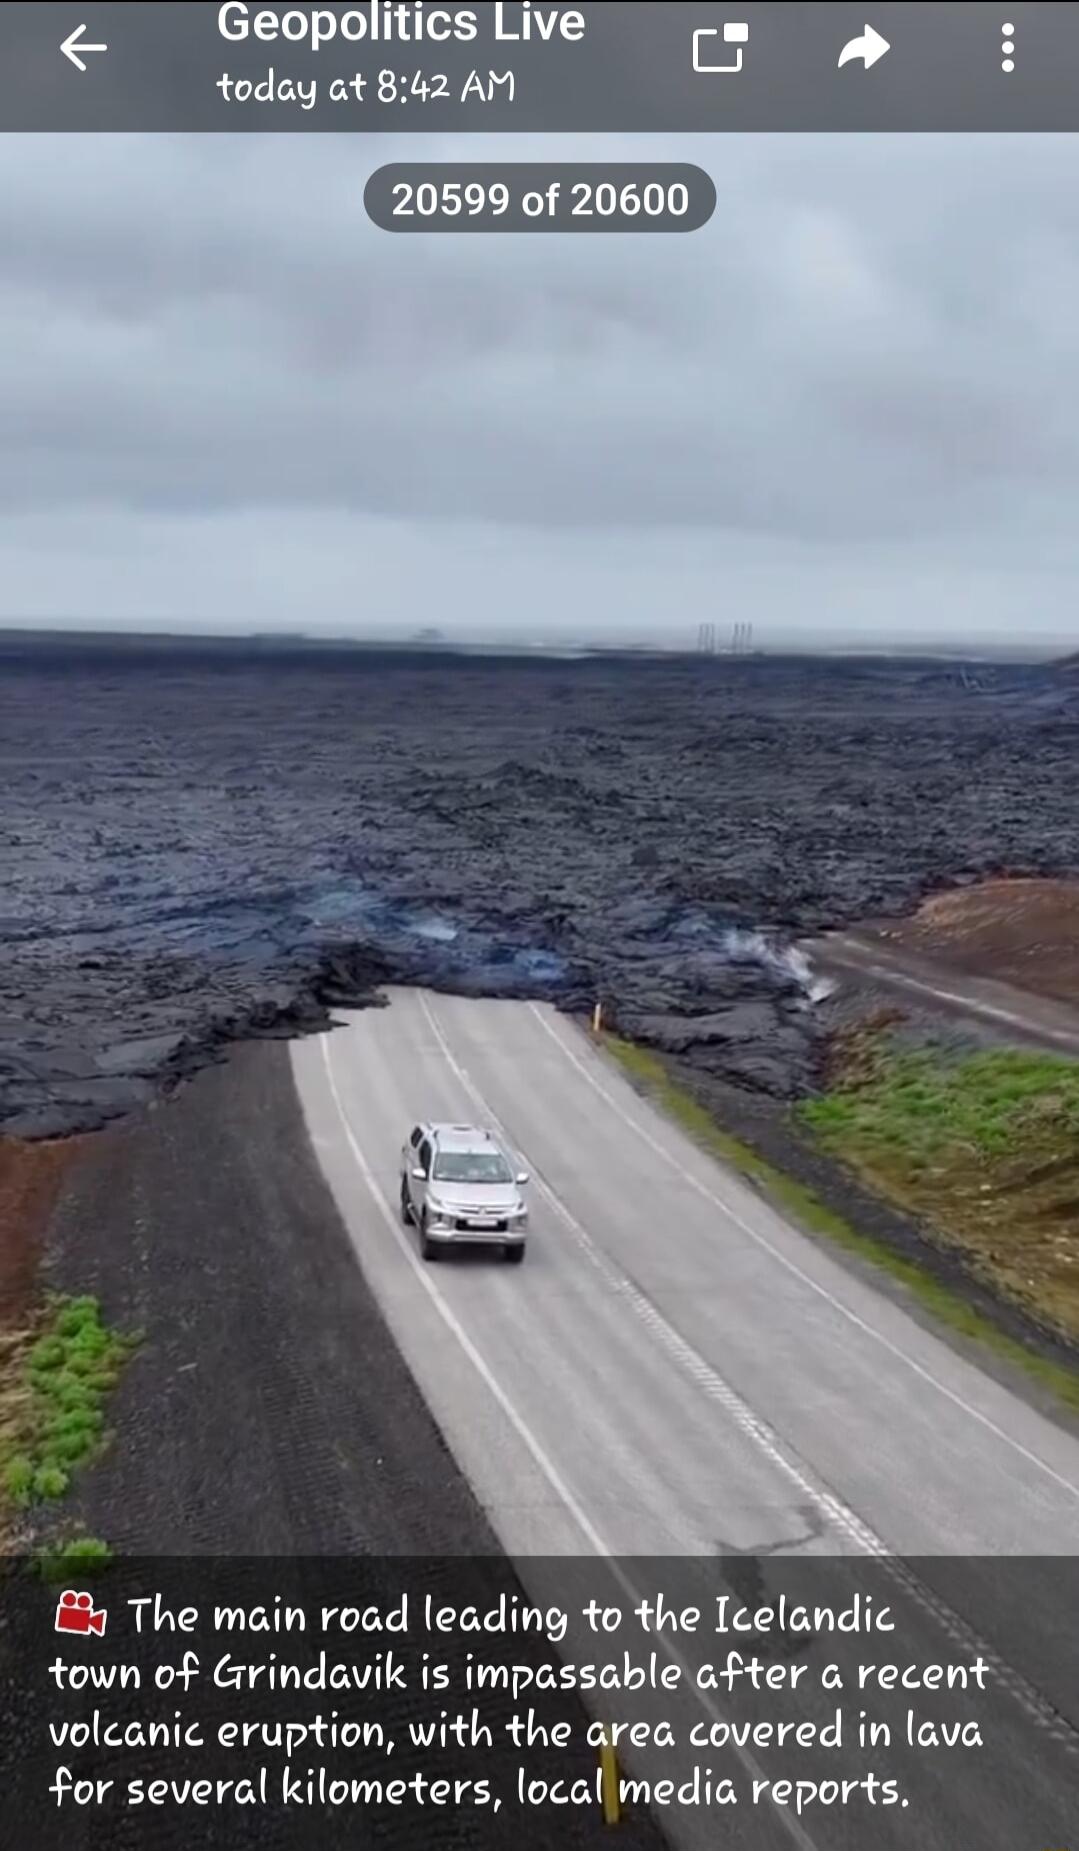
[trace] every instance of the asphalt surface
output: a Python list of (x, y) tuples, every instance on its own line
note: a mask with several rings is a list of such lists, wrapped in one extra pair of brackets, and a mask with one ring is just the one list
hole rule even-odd
[[(514, 1579), (499, 1543), (441, 1435), (372, 1297), (306, 1136), (285, 1044), (243, 1046), (167, 1100), (84, 1142), (68, 1168), (48, 1232), (46, 1283), (65, 1293), (95, 1292), (111, 1325), (143, 1335), (109, 1403), (107, 1444), (76, 1476), (69, 1497), (39, 1512), (65, 1535), (82, 1526), (114, 1547), (119, 1577), (131, 1576), (172, 1608), (295, 1598), (317, 1613), (322, 1602), (396, 1597), (402, 1585), (447, 1602), (486, 1601)], [(51, 1591), (36, 1573), (12, 1588), (0, 1574), (0, 1787), (24, 1845), (66, 1851), (186, 1851), (193, 1843), (228, 1851), (335, 1851), (363, 1842), (384, 1851), (504, 1851), (548, 1851), (551, 1814), (509, 1804), (506, 1811), (337, 1808), (59, 1807), (46, 1791), (58, 1761), (119, 1778), (236, 1775), (236, 1755), (208, 1750), (194, 1759), (162, 1750), (56, 1752), (46, 1728), (59, 1712), (88, 1719), (91, 1703), (77, 1694), (61, 1702), (46, 1669), (51, 1653)], [(124, 1587), (107, 1578), (110, 1650), (143, 1667), (146, 1683), (123, 1715), (173, 1714), (175, 1705), (152, 1689), (151, 1669), (161, 1642), (124, 1624)], [(285, 1694), (244, 1698), (206, 1682), (179, 1704), (212, 1727), (223, 1718), (310, 1714), (329, 1700)], [(610, 1838), (597, 1806), (562, 1810), (557, 1841), (575, 1851), (606, 1845)], [(659, 1830), (639, 1806), (618, 1833), (627, 1851), (662, 1851)], [(559, 1753), (557, 1773), (593, 1777), (597, 1760), (581, 1730), (573, 1754)], [(500, 1741), (487, 1769), (503, 1793), (514, 1789), (517, 1754)], [(410, 1688), (392, 1708), (401, 1726), (430, 1707)], [(367, 1648), (338, 1634), (330, 1646), (336, 1657), (363, 1656)], [(558, 1717), (584, 1723), (574, 1701), (561, 1698)]]
[(997, 979), (978, 977), (942, 967), (917, 953), (888, 944), (879, 934), (837, 933), (806, 941), (803, 948), (816, 966), (826, 972), (850, 976), (925, 1007), (928, 1002), (947, 1015), (972, 1018), (1010, 1039), (1028, 1042), (1060, 1054), (1079, 1055), (1079, 1011), (1055, 999), (1038, 996)]
[[(992, 1751), (971, 1775), (948, 1758), (916, 1758), (906, 1771), (916, 1813), (873, 1812), (874, 1842), (885, 1847), (1012, 1846), (1018, 1839), (1065, 1843), (1079, 1750), (1076, 1658), (1061, 1606), (1079, 1544), (1079, 1444), (835, 1263), (647, 1106), (570, 1022), (541, 1006), (393, 992), (390, 1008), (347, 1016), (331, 1034), (292, 1046), (293, 1067), (313, 1144), (365, 1274), (436, 1419), (531, 1595), (558, 1598), (557, 1556), (599, 1557), (620, 1600), (650, 1592), (645, 1556), (667, 1558), (663, 1573), (706, 1598), (721, 1556), (799, 1577), (811, 1598), (889, 1586), (905, 1612), (904, 1644), (920, 1663), (949, 1662), (985, 1650), (1000, 1673)], [(486, 1122), (502, 1131), (531, 1173), (532, 1229), (524, 1268), (465, 1253), (425, 1266), (398, 1212), (398, 1153), (410, 1124), (424, 1118)], [(723, 1817), (725, 1843), (841, 1848), (864, 1842), (866, 1813), (838, 1810), (799, 1820), (778, 1810)], [(715, 1842), (716, 1814), (681, 1807), (663, 1818), (671, 1839), (686, 1851)], [(666, 1703), (683, 1724), (725, 1712), (692, 1689)], [(846, 1746), (827, 1773), (857, 1772), (858, 1755)], [(795, 1699), (796, 1714), (813, 1716), (819, 1696)], [(645, 1752), (632, 1771), (657, 1773)]]
[[(366, 1274), (423, 1392), (505, 1545), (516, 1555), (602, 1547), (616, 1554), (689, 1554), (714, 1550), (856, 1552), (870, 1544), (900, 1555), (1069, 1555), (1079, 1550), (1079, 1441), (975, 1367), (808, 1240), (644, 1103), (570, 1022), (542, 1006), (393, 992), (392, 1007), (345, 1017), (339, 1030), (292, 1046), (293, 1065), (315, 1149)], [(398, 1156), (408, 1126), (425, 1116), (500, 1125), (533, 1176), (529, 1257), (520, 1272), (471, 1255), (424, 1267), (398, 1215)]]

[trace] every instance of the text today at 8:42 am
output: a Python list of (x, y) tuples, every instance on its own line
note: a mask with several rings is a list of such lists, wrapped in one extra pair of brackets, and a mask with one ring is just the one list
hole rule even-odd
[[(254, 10), (242, 0), (227, 0), (218, 13), (219, 33), (228, 42), (303, 47), (314, 52), (332, 43), (374, 52), (392, 44), (476, 40), (480, 29), (475, 11), (464, 8), (453, 9), (379, 0), (340, 12), (323, 9)], [(444, 100), (515, 101), (516, 82), (514, 71), (470, 71), (455, 96), (445, 72), (383, 69), (327, 76), (323, 94), (329, 102), (396, 104)], [(509, 5), (500, 0), (493, 10), (493, 40), (503, 43), (581, 42), (587, 24), (580, 10), (533, 6), (529, 0)], [(295, 103), (305, 110), (314, 109), (320, 87), (318, 78), (301, 79), (270, 67), (261, 79), (224, 72), (215, 85), (227, 102)]]

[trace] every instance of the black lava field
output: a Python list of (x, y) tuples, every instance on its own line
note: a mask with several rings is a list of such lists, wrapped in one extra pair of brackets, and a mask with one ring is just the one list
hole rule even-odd
[(800, 933), (911, 907), (927, 890), (994, 871), (1073, 873), (1079, 869), (1079, 679), (1054, 667), (978, 669), (973, 688), (947, 664), (787, 658), (543, 659), (241, 645), (60, 643), (0, 638), (3, 894), (0, 900), (0, 1129), (32, 1137), (96, 1127), (196, 1069), (238, 1036), (308, 1032), (392, 980), (480, 994), (541, 997), (584, 1011), (601, 997), (612, 1025), (747, 1088), (785, 1098), (812, 1084), (820, 1030), (812, 976), (791, 945)]

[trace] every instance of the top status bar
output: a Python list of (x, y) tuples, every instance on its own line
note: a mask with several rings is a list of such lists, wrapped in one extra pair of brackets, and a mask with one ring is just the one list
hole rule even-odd
[(724, 6), (663, 0), (585, 0), (570, 6), (539, 0), (373, 0), (310, 7), (206, 0), (74, 0), (5, 0), (0, 6), (0, 130), (65, 132), (658, 132), (1064, 132), (1079, 128), (1079, 0), (1024, 4), (959, 3), (817, 4), (794, 0)]

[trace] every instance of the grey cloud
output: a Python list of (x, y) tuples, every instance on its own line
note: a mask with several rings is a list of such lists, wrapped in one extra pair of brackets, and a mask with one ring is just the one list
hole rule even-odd
[[(321, 536), (320, 605), (335, 622), (356, 608), (340, 576), (361, 535), (395, 621), (424, 620), (434, 596), (487, 623), (506, 623), (505, 590), (446, 593), (447, 569), (472, 547), (529, 562), (531, 623), (573, 583), (588, 584), (595, 619), (613, 623), (629, 601), (642, 619), (677, 595), (687, 623), (714, 612), (717, 584), (741, 601), (768, 601), (787, 624), (903, 623), (902, 569), (945, 607), (983, 610), (990, 629), (1011, 623), (1017, 574), (1054, 570), (1040, 594), (1055, 630), (1066, 624), (1079, 467), (1079, 151), (1068, 138), (743, 138), (472, 142), (318, 137), (9, 138), (0, 144), (0, 549), (6, 614), (108, 616), (109, 580), (87, 571), (87, 531), (109, 534), (116, 601), (164, 617), (154, 558), (175, 596), (212, 620), (282, 618), (304, 600), (303, 546)], [(638, 150), (704, 164), (718, 184), (717, 215), (690, 238), (395, 238), (372, 229), (362, 214), (363, 181), (379, 160), (484, 155), (626, 158)], [(388, 581), (401, 547), (430, 574), (408, 573), (411, 603)], [(196, 526), (203, 554), (196, 567), (186, 556)], [(47, 570), (34, 550), (51, 534)]]

